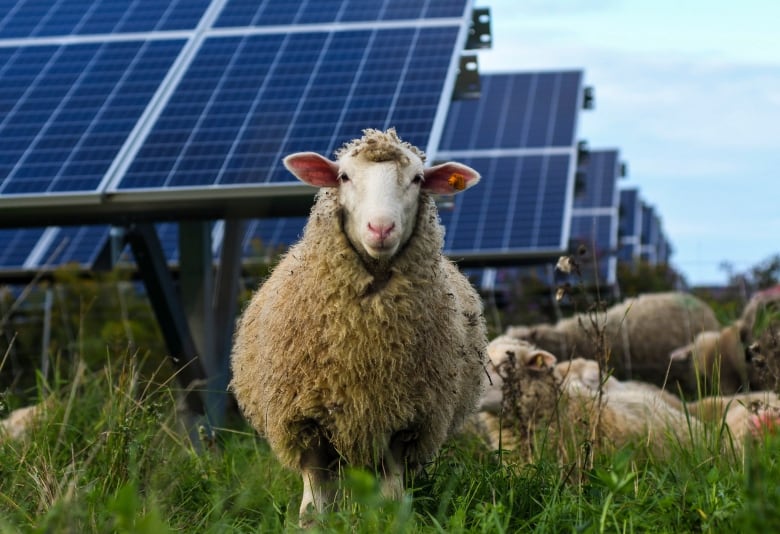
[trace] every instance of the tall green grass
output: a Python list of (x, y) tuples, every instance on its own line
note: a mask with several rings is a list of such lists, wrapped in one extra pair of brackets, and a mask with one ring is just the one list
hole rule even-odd
[[(135, 357), (114, 357), (103, 370), (89, 371), (77, 361), (46, 385), (45, 411), (24, 440), (0, 442), (0, 532), (296, 532), (301, 483), (297, 476), (279, 467), (265, 443), (239, 422), (217, 431), (217, 439), (193, 444), (178, 426), (174, 386), (141, 377)], [(408, 496), (400, 502), (385, 502), (373, 475), (360, 470), (347, 470), (339, 509), (323, 515), (313, 530), (324, 532), (648, 532), (742, 532), (775, 531), (780, 524), (780, 441), (771, 435), (748, 450), (744, 461), (713, 453), (706, 441), (691, 450), (679, 450), (672, 461), (658, 462), (628, 448), (613, 456), (595, 455), (592, 468), (573, 478), (571, 468), (544, 451), (530, 464), (518, 465), (508, 456), (489, 451), (475, 437), (462, 436), (451, 441), (425, 470), (408, 480)]]
[[(74, 292), (68, 300), (79, 311), (64, 311), (60, 321), (72, 331), (52, 360), (51, 373), (23, 391), (12, 381), (0, 382), (0, 418), (23, 403), (40, 402), (45, 409), (23, 440), (0, 439), (0, 534), (20, 532), (45, 533), (169, 533), (296, 532), (301, 487), (300, 477), (282, 468), (263, 441), (236, 416), (216, 436), (193, 443), (179, 421), (177, 384), (163, 358), (159, 340), (146, 344), (157, 326), (143, 324), (144, 308), (125, 316), (114, 314), (111, 338), (106, 342), (106, 323), (97, 305), (118, 292), (105, 295), (89, 284), (87, 293)], [(719, 452), (717, 429), (713, 428), (692, 448), (677, 447), (671, 460), (650, 459), (640, 447), (606, 455), (582, 443), (577, 446), (591, 454), (589, 463), (567, 464), (544, 447), (531, 462), (519, 464), (509, 455), (490, 451), (476, 437), (464, 435), (450, 441), (427, 467), (407, 480), (407, 497), (398, 503), (383, 500), (375, 476), (362, 470), (347, 470), (338, 509), (320, 516), (313, 532), (395, 533), (636, 532), (780, 532), (780, 438), (771, 435), (746, 450), (743, 458)], [(10, 345), (0, 349), (0, 361), (9, 361)], [(133, 340), (122, 341), (121, 332), (133, 331)]]

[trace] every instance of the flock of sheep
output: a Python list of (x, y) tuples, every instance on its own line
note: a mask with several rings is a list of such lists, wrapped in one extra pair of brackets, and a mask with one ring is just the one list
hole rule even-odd
[[(283, 160), (288, 170), (303, 182), (320, 188), (301, 240), (287, 252), (250, 301), (238, 322), (232, 355), (232, 390), (245, 417), (269, 443), (281, 463), (301, 473), (303, 486), (299, 520), (303, 526), (336, 501), (343, 465), (372, 468), (380, 477), (383, 494), (396, 499), (403, 494), (405, 471), (422, 468), (449, 438), (460, 432), (475, 432), (493, 447), (511, 450), (519, 459), (532, 458), (539, 446), (555, 450), (565, 459), (571, 444), (586, 441), (609, 448), (635, 443), (654, 455), (668, 455), (675, 444), (690, 444), (704, 424), (723, 423), (723, 449), (739, 450), (749, 437), (772, 427), (780, 412), (780, 399), (777, 395), (778, 320), (765, 321), (767, 305), (780, 300), (780, 295), (767, 293), (749, 304), (740, 320), (722, 329), (708, 305), (683, 293), (650, 294), (627, 300), (603, 312), (583, 314), (548, 325), (516, 326), (488, 343), (481, 298), (455, 265), (442, 254), (444, 232), (431, 194), (459, 194), (479, 181), (478, 172), (454, 161), (425, 168), (425, 154), (389, 131), (369, 130), (337, 151), (335, 162), (312, 152), (294, 153)], [(700, 399), (700, 393), (717, 393)]]

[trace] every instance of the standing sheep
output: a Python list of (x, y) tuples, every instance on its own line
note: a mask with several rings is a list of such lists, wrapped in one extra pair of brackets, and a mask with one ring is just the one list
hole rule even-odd
[[(691, 394), (696, 392), (696, 384), (691, 382), (685, 372), (684, 365), (674, 365), (669, 360), (669, 354), (674, 350), (691, 342), (700, 331), (717, 330), (720, 326), (713, 312), (704, 302), (692, 295), (679, 292), (645, 294), (635, 298), (631, 298), (612, 306), (604, 312), (582, 313), (560, 321), (554, 325), (541, 324), (528, 327), (510, 327), (506, 333), (528, 341), (540, 348), (548, 351), (565, 360), (580, 357), (591, 359), (600, 359), (599, 351), (605, 351), (609, 357), (608, 364), (614, 371), (614, 376), (619, 379), (640, 379), (677, 392), (678, 386), (685, 393)], [(598, 342), (603, 331), (603, 346)]]
[(465, 165), (451, 162), (424, 169), (425, 154), (399, 138), (393, 128), (385, 132), (367, 129), (361, 139), (351, 141), (336, 152), (337, 162), (310, 152), (288, 155), (283, 163), (299, 180), (321, 188), (300, 242), (292, 246), (253, 297), (238, 323), (232, 356), (233, 379), (230, 385), (246, 418), (267, 439), (281, 463), (302, 474), (304, 490), (299, 514), (303, 524), (312, 511), (320, 512), (335, 499), (337, 473), (342, 464), (373, 468), (381, 474), (383, 494), (397, 498), (403, 493), (403, 467), (416, 468), (428, 461), (476, 408), (483, 389), (486, 335), (481, 298), (455, 265), (442, 255), (444, 232), (431, 194), (455, 194), (477, 183), (480, 174)]

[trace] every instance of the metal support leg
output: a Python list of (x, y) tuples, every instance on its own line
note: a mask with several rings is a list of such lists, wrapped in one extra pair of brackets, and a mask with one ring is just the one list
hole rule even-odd
[(190, 411), (197, 414), (205, 414), (205, 404), (200, 390), (205, 386), (207, 376), (198, 355), (189, 327), (182, 302), (177, 292), (168, 268), (165, 256), (154, 226), (149, 223), (131, 225), (127, 230), (126, 239), (132, 250), (159, 325), (174, 364), (178, 371), (178, 379), (187, 392), (185, 400)]

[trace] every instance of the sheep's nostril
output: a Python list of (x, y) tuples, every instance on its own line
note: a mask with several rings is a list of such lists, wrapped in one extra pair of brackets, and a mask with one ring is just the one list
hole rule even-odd
[(388, 225), (384, 225), (380, 224), (374, 225), (370, 222), (368, 224), (368, 229), (374, 234), (381, 240), (385, 240), (395, 227), (395, 222), (391, 223)]

